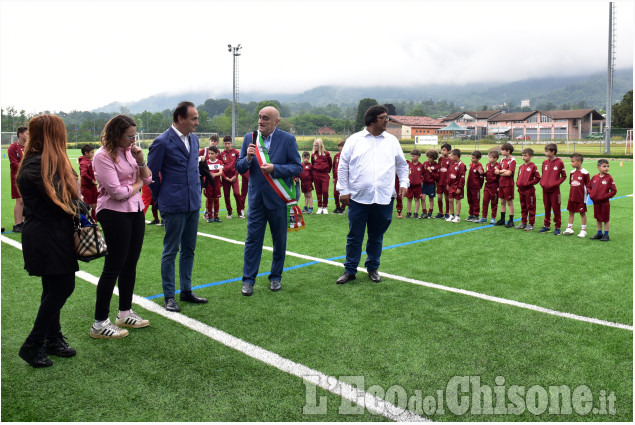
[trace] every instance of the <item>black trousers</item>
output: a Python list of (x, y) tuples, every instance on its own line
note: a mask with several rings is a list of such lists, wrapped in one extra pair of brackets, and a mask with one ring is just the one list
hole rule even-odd
[(107, 319), (114, 288), (118, 280), (119, 294), (119, 311), (125, 311), (131, 308), (136, 276), (136, 268), (142, 247), (145, 229), (144, 215), (141, 211), (130, 213), (104, 209), (98, 212), (97, 217), (103, 230), (105, 240), (107, 245), (108, 253), (105, 258), (104, 267), (97, 286), (97, 290), (95, 314), (95, 320), (103, 321)]
[(38, 345), (44, 344), (45, 339), (54, 339), (59, 337), (61, 332), (60, 317), (60, 312), (66, 301), (75, 289), (75, 272), (70, 273), (59, 275), (48, 275), (42, 276), (42, 285), (43, 289), (41, 298), (41, 302), (33, 328), (28, 338), (29, 342)]

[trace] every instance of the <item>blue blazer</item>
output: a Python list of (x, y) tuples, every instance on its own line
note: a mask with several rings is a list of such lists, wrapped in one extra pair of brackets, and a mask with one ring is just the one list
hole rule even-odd
[(198, 160), (199, 142), (197, 136), (192, 133), (188, 135), (190, 139), (190, 148), (189, 153), (181, 140), (172, 127), (171, 127), (155, 139), (149, 149), (147, 163), (152, 173), (154, 182), (149, 185), (154, 200), (158, 201), (158, 208), (161, 213), (180, 213), (189, 212), (201, 209), (201, 186), (198, 169)]
[[(277, 195), (266, 180), (255, 157), (252, 158), (251, 165), (247, 160), (247, 149), (252, 140), (252, 133), (247, 133), (244, 138), (239, 158), (236, 164), (236, 169), (241, 175), (249, 171), (248, 195), (250, 206), (262, 205), (268, 209), (285, 207), (286, 203)], [(273, 133), (269, 153), (270, 161), (274, 166), (273, 178), (282, 178), (295, 195), (292, 177), (300, 175), (302, 168), (296, 140), (293, 135), (276, 128)]]

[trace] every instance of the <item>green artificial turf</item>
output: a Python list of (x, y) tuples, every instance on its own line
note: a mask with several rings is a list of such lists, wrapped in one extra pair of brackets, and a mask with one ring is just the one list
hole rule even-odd
[[(206, 305), (181, 304), (182, 314), (342, 381), (363, 382), (364, 389), (382, 396), (390, 387), (403, 389), (416, 413), (437, 421), (633, 421), (633, 332), (544, 313), (387, 278), (375, 285), (364, 273), (347, 285), (334, 285), (344, 268), (287, 255), (280, 293), (269, 292), (267, 277), (273, 254), (265, 249), (253, 297), (240, 296), (243, 255), (243, 245), (199, 236), (192, 279), (197, 293), (210, 299)], [(135, 330), (121, 341), (93, 340), (88, 335), (94, 312), (95, 286), (78, 278), (75, 291), (62, 311), (62, 328), (78, 355), (69, 359), (52, 358), (54, 365), (46, 369), (31, 369), (16, 353), (28, 334), (39, 304), (40, 280), (24, 272), (21, 251), (2, 242), (1, 300), (2, 306), (2, 421), (364, 421), (387, 420), (367, 411), (362, 414), (340, 413), (341, 398), (319, 388), (316, 397), (326, 397), (327, 414), (305, 415), (307, 388), (302, 379), (281, 371), (170, 320), (135, 305), (135, 310), (152, 322), (150, 328)], [(611, 239), (609, 243), (461, 222), (457, 224), (438, 220), (394, 219), (384, 239), (380, 272), (526, 303), (558, 311), (633, 326), (633, 198), (627, 196), (611, 202)], [(536, 414), (525, 408), (520, 414), (479, 414), (473, 400), (474, 392), (465, 392), (471, 404), (464, 414), (450, 408), (448, 385), (468, 375), (493, 389), (501, 376), (505, 382), (497, 388), (508, 394), (512, 386), (533, 387), (565, 386), (573, 390), (585, 384), (593, 394), (593, 408), (599, 407), (600, 394), (615, 395), (615, 413)], [(344, 263), (348, 217), (331, 214), (306, 216), (307, 229), (289, 234), (287, 251)], [(160, 271), (163, 227), (147, 225), (144, 245), (138, 266), (135, 293), (162, 305)], [(246, 236), (246, 220), (227, 220), (221, 211), (222, 223), (199, 222), (199, 232), (242, 242)], [(611, 161), (611, 170), (620, 196), (632, 194), (633, 162)], [(0, 161), (2, 181), (2, 224), (9, 231), (14, 218), (8, 183), (8, 160)], [(443, 413), (417, 403), (417, 398), (436, 397), (440, 391), (445, 395)], [(98, 277), (104, 264), (102, 259), (80, 264), (81, 269)], [(593, 207), (589, 207), (589, 237), (594, 232)], [(113, 297), (110, 320), (114, 320), (119, 298)], [(568, 197), (568, 182), (562, 185), (563, 208)], [(594, 159), (584, 164), (592, 175), (596, 174)], [(541, 192), (538, 188), (538, 215), (543, 213)], [(467, 200), (463, 200), (463, 220), (467, 215)], [(9, 238), (19, 241), (21, 236), (7, 232)], [(521, 216), (517, 198), (515, 218)], [(272, 246), (268, 231), (264, 245)], [(504, 407), (514, 407), (507, 397)], [(578, 215), (574, 227), (579, 232)]]

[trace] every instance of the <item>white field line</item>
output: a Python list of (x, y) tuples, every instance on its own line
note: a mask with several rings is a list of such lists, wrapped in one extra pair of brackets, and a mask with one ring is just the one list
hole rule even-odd
[[(282, 357), (275, 353), (240, 339), (225, 332), (193, 319), (180, 313), (169, 312), (154, 302), (137, 295), (133, 295), (133, 303), (145, 309), (182, 325), (206, 336), (226, 346), (287, 373), (302, 379), (363, 407), (369, 411), (395, 421), (418, 422), (430, 420), (356, 388), (349, 384), (316, 370)], [(98, 284), (98, 277), (80, 270), (76, 272), (76, 276), (94, 285)], [(0, 240), (18, 249), (22, 249), (21, 243), (0, 235)], [(116, 286), (113, 293), (118, 296), (118, 290)]]
[[(395, 275), (383, 272), (379, 272), (380, 276), (396, 280), (426, 287), (445, 291), (469, 296), (489, 301), (521, 308), (565, 318), (585, 322), (633, 331), (633, 326), (599, 319), (582, 316), (570, 313), (557, 311), (539, 306), (480, 293), (468, 290), (451, 287)], [(287, 251), (286, 254), (290, 256), (332, 265), (344, 268), (343, 263), (328, 260)], [(198, 235), (231, 243), (241, 245), (245, 243), (209, 234), (198, 232)], [(358, 267), (357, 271), (367, 272), (366, 268)], [(273, 248), (264, 246), (263, 250), (273, 251)]]

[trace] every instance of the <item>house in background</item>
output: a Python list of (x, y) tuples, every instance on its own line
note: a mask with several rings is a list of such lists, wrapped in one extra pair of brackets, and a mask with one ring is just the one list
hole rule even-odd
[(323, 126), (317, 130), (317, 134), (322, 135), (332, 135), (336, 134), (336, 131), (333, 129), (327, 126)]
[(399, 139), (411, 139), (415, 136), (424, 135), (435, 135), (437, 130), (446, 126), (441, 119), (436, 119), (428, 117), (412, 116), (404, 116), (390, 115), (386, 131), (393, 135)]
[(488, 135), (504, 134), (513, 139), (527, 137), (531, 140), (568, 140), (585, 138), (593, 129), (593, 122), (599, 121), (601, 132), (603, 116), (593, 109), (580, 109), (576, 110), (536, 111), (516, 113), (502, 113), (488, 120)]
[(447, 127), (453, 120), (458, 125), (469, 130), (468, 135), (475, 135), (479, 138), (481, 138), (488, 134), (488, 120), (501, 114), (501, 110), (495, 110), (491, 111), (470, 111), (458, 112), (447, 116), (442, 119), (442, 121)]

